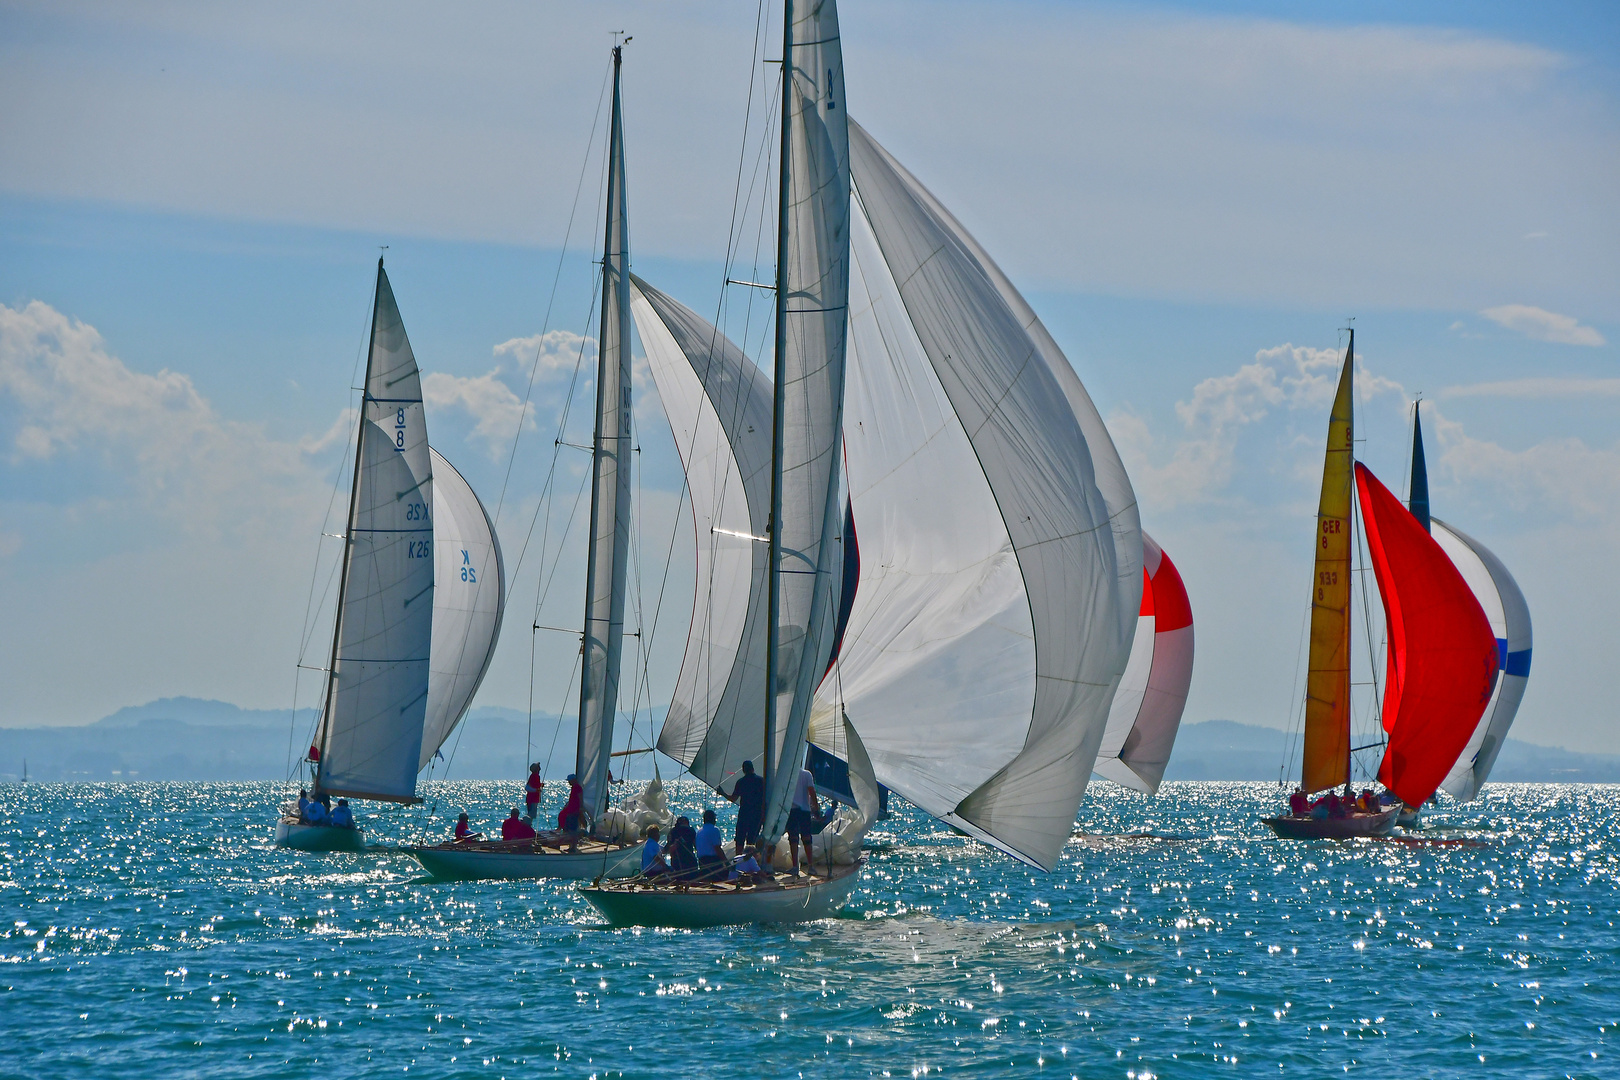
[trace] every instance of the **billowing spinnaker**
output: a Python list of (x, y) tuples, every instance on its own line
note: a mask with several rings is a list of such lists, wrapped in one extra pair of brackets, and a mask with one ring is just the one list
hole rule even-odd
[(1179, 726), (1191, 680), (1194, 650), (1192, 613), (1184, 584), (1173, 563), (1155, 541), (1143, 532), (1145, 582), (1142, 605), (1131, 656), (1112, 707), (1094, 771), (1118, 783), (1149, 794), (1155, 793), (1162, 780)]
[(428, 693), (434, 586), (432, 473), (417, 366), (389, 282), (379, 262), (371, 345), (368, 360), (331, 674), (321, 735), (317, 788), (331, 794), (404, 801), (414, 797)]
[(1493, 696), (1457, 761), (1441, 785), (1449, 794), (1465, 802), (1474, 799), (1488, 776), (1521, 702), (1530, 668), (1532, 648), (1531, 618), (1524, 596), (1504, 564), (1483, 544), (1439, 519), (1431, 518), (1431, 534), (1450, 558), (1482, 606), (1496, 639), (1500, 671)]
[(849, 287), (849, 141), (836, 4), (826, 2), (790, 4), (784, 68), (783, 168), (780, 204), (777, 297), (776, 388), (781, 415), (776, 545), (779, 551), (775, 657), (766, 657), (775, 672), (774, 707), (776, 741), (766, 779), (767, 787), (762, 838), (770, 844), (783, 832), (804, 753), (805, 737), (814, 692), (824, 673), (832, 645), (841, 578), (839, 465)]
[(1497, 671), (1497, 640), (1477, 599), (1448, 556), (1403, 505), (1363, 465), (1355, 465), (1368, 548), (1385, 610), (1388, 645), (1382, 722), (1390, 737), (1378, 778), (1409, 806), (1420, 806), (1437, 789), (1468, 742), (1490, 698)]
[(713, 788), (740, 774), (741, 761), (751, 759), (763, 767), (763, 743), (767, 545), (763, 541), (768, 524), (770, 488), (771, 379), (707, 321), (638, 278), (632, 277), (632, 309), (657, 390), (687, 477), (696, 534), (696, 583), (693, 614), (681, 670), (657, 746)]
[(1330, 416), (1315, 536), (1304, 727), (1301, 787), (1308, 793), (1350, 782), (1350, 580), (1351, 518), (1354, 483), (1353, 401), (1352, 396), (1354, 335), (1352, 331)]
[(432, 515), (435, 573), (432, 637), (428, 691), (419, 766), (425, 768), (465, 715), (489, 666), (496, 647), (504, 609), (504, 566), (498, 539), (484, 506), (459, 472), (435, 450), (430, 449), (434, 481)]
[(576, 769), (583, 791), (583, 805), (591, 820), (599, 820), (607, 806), (610, 757), (621, 667), (627, 560), (630, 543), (632, 428), (629, 260), (625, 168), (619, 79), (620, 51), (616, 46), (610, 134), (597, 385), (592, 484)]
[[(928, 662), (875, 677), (890, 702), (909, 692), (939, 702), (938, 716), (918, 727), (915, 710), (900, 723), (850, 697), (850, 679), (843, 680), (843, 696), (881, 782), (930, 809), (972, 782), (943, 818), (996, 846), (1049, 870), (1069, 836), (1131, 645), (1141, 593), (1142, 544), (1134, 495), (1111, 439), (1078, 378), (1032, 311), (977, 243), (939, 203), (858, 125), (851, 123), (851, 155), (858, 210), (872, 236), (857, 255), (868, 296), (891, 292), (907, 332), (888, 340), (879, 332), (856, 346), (862, 366), (895, 355), (901, 383), (939, 397), (971, 452), (970, 469), (940, 465), (932, 498), (963, 509), (955, 520), (966, 523), (989, 495), (996, 511), (990, 524), (975, 522), (960, 551), (936, 535), (918, 542), (944, 544), (952, 559), (979, 556), (965, 572), (947, 568), (936, 575), (937, 588), (956, 592), (960, 610), (928, 648)], [(981, 636), (1024, 672), (986, 686), (993, 700), (956, 702), (926, 684), (949, 660), (976, 665)], [(905, 755), (939, 721), (972, 727), (981, 706), (999, 711), (980, 739), (955, 745), (954, 774), (942, 783)], [(860, 491), (898, 462), (891, 456), (857, 465), (852, 441), (850, 467), (854, 509), (866, 550), (876, 532), (895, 528), (894, 549), (908, 550), (909, 524), (890, 507), (864, 508)], [(916, 564), (887, 568), (863, 552), (861, 584), (836, 673), (867, 648), (887, 647), (856, 628), (870, 576), (936, 570), (922, 549)], [(916, 407), (914, 400), (863, 403), (871, 415), (889, 418)], [(919, 610), (945, 598), (912, 594), (907, 599)], [(895, 319), (879, 312), (869, 325), (895, 325)], [(1026, 704), (1015, 713), (1010, 702), (1021, 692)], [(1030, 640), (1015, 646), (1020, 623)]]

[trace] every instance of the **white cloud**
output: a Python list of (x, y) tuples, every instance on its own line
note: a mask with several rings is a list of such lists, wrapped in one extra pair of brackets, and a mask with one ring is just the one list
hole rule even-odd
[[(490, 371), (477, 376), (457, 376), (442, 372), (427, 372), (422, 379), (424, 400), (429, 406), (440, 409), (459, 409), (473, 418), (474, 427), (468, 438), (483, 441), (492, 460), (498, 460), (509, 451), (521, 421), (524, 432), (536, 429), (534, 400), (525, 407), (524, 399), (509, 383), (527, 384), (532, 375), (534, 386), (548, 389), (557, 373), (572, 372), (577, 364), (590, 361), (595, 355), (595, 340), (566, 331), (555, 331), (510, 339), (492, 348), (498, 364)], [(509, 376), (503, 358), (511, 359), (514, 369)]]
[(1522, 399), (1576, 397), (1603, 397), (1620, 396), (1620, 378), (1593, 378), (1548, 377), (1511, 380), (1446, 387), (1438, 395), (1444, 398), (1473, 397), (1501, 397)]
[(1574, 317), (1553, 312), (1532, 305), (1510, 304), (1483, 309), (1480, 314), (1502, 326), (1535, 340), (1581, 346), (1601, 346), (1606, 343), (1604, 337), (1593, 327), (1581, 325)]

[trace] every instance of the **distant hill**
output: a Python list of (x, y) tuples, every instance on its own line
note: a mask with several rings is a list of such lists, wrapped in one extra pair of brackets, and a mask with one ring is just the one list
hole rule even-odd
[[(218, 701), (179, 697), (124, 708), (87, 726), (0, 728), (0, 781), (18, 779), (26, 758), (31, 779), (39, 782), (159, 780), (196, 781), (280, 780), (287, 776), (289, 761), (300, 755), (316, 719), (315, 709), (299, 709), (295, 725), (288, 710), (253, 710)], [(449, 763), (435, 763), (435, 775), (461, 779), (521, 779), (529, 761), (549, 761), (548, 776), (566, 774), (574, 756), (574, 722), (538, 713), (531, 722), (522, 710), (485, 706), (473, 709), (442, 753)], [(1291, 745), (1290, 736), (1281, 730), (1222, 719), (1183, 725), (1165, 777), (1174, 780), (1276, 781)], [(1507, 739), (1491, 778), (1502, 782), (1620, 782), (1620, 755), (1580, 753)], [(632, 778), (652, 776), (651, 754), (615, 761), (614, 772), (628, 759)], [(646, 746), (648, 725), (645, 712), (638, 721), (635, 745)], [(659, 754), (663, 775), (675, 775), (678, 765)]]
[[(291, 710), (253, 710), (218, 701), (178, 697), (125, 708), (87, 725), (0, 729), (0, 781), (19, 779), (26, 759), (30, 780), (40, 782), (281, 780), (302, 753), (317, 718), (316, 709), (299, 709), (296, 724), (290, 722)], [(561, 723), (555, 715), (536, 714), (532, 724), (521, 710), (487, 706), (474, 708), (442, 752), (449, 762), (435, 762), (435, 775), (462, 779), (523, 778), (529, 760), (552, 761), (547, 775), (562, 775), (571, 767), (575, 750), (574, 722)], [(653, 775), (649, 754), (632, 758), (631, 776)], [(649, 723), (644, 712), (637, 725), (638, 745), (645, 745)], [(662, 759), (665, 775), (673, 774), (675, 763)], [(616, 776), (624, 758), (613, 766)]]

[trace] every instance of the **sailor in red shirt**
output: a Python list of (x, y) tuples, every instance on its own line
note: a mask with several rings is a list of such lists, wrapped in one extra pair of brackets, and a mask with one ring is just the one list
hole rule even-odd
[(573, 832), (581, 831), (582, 826), (581, 821), (583, 814), (583, 790), (575, 774), (570, 773), (567, 777), (570, 789), (567, 801), (558, 816), (558, 826), (561, 830)]
[(531, 824), (536, 817), (541, 794), (545, 785), (540, 776), (540, 765), (532, 762), (526, 785), (526, 817)]
[(513, 807), (508, 819), (504, 820), (502, 826), (502, 840), (531, 839), (536, 836), (535, 830), (526, 822), (520, 818), (518, 807)]

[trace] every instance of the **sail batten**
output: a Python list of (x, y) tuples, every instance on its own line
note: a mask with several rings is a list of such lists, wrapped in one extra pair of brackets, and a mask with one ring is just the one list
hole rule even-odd
[(576, 773), (583, 790), (583, 806), (593, 820), (599, 820), (607, 806), (609, 770), (621, 664), (631, 511), (631, 314), (625, 168), (620, 89), (621, 48), (613, 48), (614, 75), (609, 147), (606, 221), (604, 230), (601, 329), (599, 337), (592, 487)]
[(325, 710), (317, 743), (320, 755), (315, 787), (325, 793), (408, 802), (414, 797), (428, 696), (434, 581), (432, 474), (418, 368), (388, 279), (379, 258), (372, 330), (357, 442), (356, 459)]
[(1329, 421), (1324, 468), (1317, 521), (1305, 711), (1301, 788), (1310, 793), (1350, 782), (1351, 719), (1350, 668), (1351, 519), (1354, 481), (1354, 447), (1352, 387), (1355, 337), (1352, 329)]

